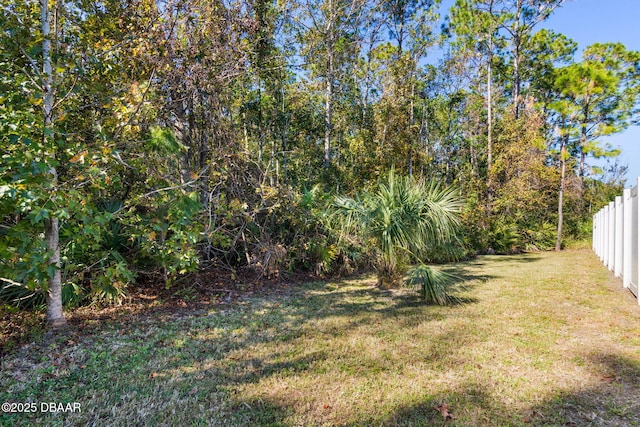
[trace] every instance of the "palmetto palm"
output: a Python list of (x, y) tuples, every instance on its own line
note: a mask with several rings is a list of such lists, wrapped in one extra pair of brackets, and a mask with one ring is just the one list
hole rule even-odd
[(445, 245), (456, 240), (460, 222), (457, 215), (463, 204), (453, 188), (440, 186), (434, 181), (429, 182), (415, 181), (410, 178), (399, 176), (392, 170), (387, 179), (378, 186), (375, 190), (363, 193), (360, 197), (354, 198), (339, 196), (334, 203), (335, 210), (334, 219), (338, 220), (340, 229), (345, 233), (358, 235), (371, 242), (378, 254), (376, 264), (379, 286), (392, 286), (397, 284), (405, 272), (406, 261), (412, 257), (418, 261), (431, 249)]

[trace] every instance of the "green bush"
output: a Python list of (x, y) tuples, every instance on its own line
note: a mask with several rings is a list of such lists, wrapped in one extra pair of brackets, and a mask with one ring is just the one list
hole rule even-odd
[(557, 228), (557, 225), (546, 222), (533, 229), (525, 229), (523, 233), (526, 250), (551, 250), (555, 248)]
[(488, 241), (489, 247), (497, 253), (504, 254), (517, 253), (520, 249), (520, 238), (516, 224), (504, 224), (498, 223), (493, 226), (489, 233), (489, 237)]
[(404, 274), (409, 263), (418, 260), (423, 260), (439, 248), (456, 245), (459, 241), (460, 222), (458, 214), (462, 206), (455, 189), (450, 187), (441, 188), (437, 183), (416, 181), (408, 177), (400, 177), (392, 169), (386, 180), (380, 183), (378, 187), (355, 198), (340, 196), (336, 197), (333, 207), (334, 228), (346, 239), (357, 239), (371, 248), (376, 254), (375, 260), (379, 286), (396, 286)]
[[(32, 289), (21, 283), (10, 281), (6, 279), (0, 279), (0, 303), (21, 309), (45, 310), (46, 302), (46, 293), (40, 288)], [(73, 283), (67, 282), (62, 286), (62, 302), (65, 307), (74, 307), (78, 306), (84, 297), (84, 290)]]

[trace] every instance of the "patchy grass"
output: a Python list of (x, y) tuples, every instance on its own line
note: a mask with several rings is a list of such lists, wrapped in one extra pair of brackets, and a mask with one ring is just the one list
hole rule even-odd
[[(486, 256), (447, 269), (465, 279), (464, 304), (451, 307), (423, 306), (409, 291), (378, 291), (373, 276), (334, 283), (309, 283), (247, 296), (231, 303), (197, 308), (123, 316), (63, 337), (44, 337), (2, 360), (0, 379), (0, 402), (80, 402), (81, 413), (41, 413), (0, 415), (0, 425), (171, 425), (357, 426), (364, 425), (415, 426), (436, 425), (465, 426), (594, 425), (639, 426), (640, 418), (640, 307), (587, 248), (557, 253), (539, 253), (515, 256)], [(455, 418), (447, 421), (433, 407), (446, 403)]]
[(8, 306), (0, 304), (0, 361), (6, 353), (12, 353), (21, 344), (40, 339), (45, 330), (45, 320), (43, 312), (24, 311)]

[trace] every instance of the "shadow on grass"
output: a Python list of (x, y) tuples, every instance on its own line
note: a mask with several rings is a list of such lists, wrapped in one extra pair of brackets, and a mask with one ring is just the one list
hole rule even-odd
[(640, 367), (640, 361), (614, 354), (593, 353), (585, 355), (584, 359), (589, 363), (594, 365), (600, 377), (599, 383), (590, 385), (579, 390), (563, 390), (547, 398), (544, 402), (531, 408), (532, 425), (601, 426), (640, 426)]
[(442, 267), (440, 270), (452, 276), (454, 284), (461, 284), (466, 283), (467, 285), (471, 282), (485, 282), (491, 279), (494, 279), (500, 277), (495, 275), (478, 273), (476, 266), (463, 263)]
[(294, 410), (288, 404), (281, 402), (274, 402), (267, 399), (254, 399), (236, 400), (233, 404), (233, 418), (226, 421), (225, 425), (250, 426), (270, 426), (274, 427), (292, 425), (287, 420), (294, 415)]
[[(449, 309), (425, 306), (413, 296), (389, 297), (388, 293), (371, 286), (354, 287), (347, 282), (340, 285), (308, 284), (284, 299), (256, 298), (222, 312), (213, 312), (193, 324), (189, 318), (177, 320), (175, 337), (148, 337), (141, 342), (150, 350), (145, 359), (164, 361), (164, 371), (179, 372), (179, 381), (171, 385), (171, 389), (187, 393), (195, 386), (206, 389), (210, 394), (225, 394), (225, 411), (219, 411), (219, 418), (227, 425), (287, 425), (303, 403), (299, 402), (314, 396), (296, 398), (295, 394), (305, 394), (299, 390), (282, 400), (268, 398), (269, 390), (262, 391), (266, 395), (256, 399), (237, 392), (252, 384), (277, 378), (289, 380), (300, 375), (325, 375), (327, 370), (336, 370), (352, 377), (362, 377), (365, 381), (378, 373), (400, 369), (396, 364), (364, 359), (351, 360), (350, 353), (330, 352), (322, 349), (322, 341), (349, 334), (355, 329), (376, 324), (384, 325), (384, 319), (388, 319), (401, 329), (423, 324), (427, 329), (429, 322), (444, 320)], [(453, 326), (433, 334), (421, 353), (421, 357), (445, 361), (452, 356), (444, 342), (455, 346), (468, 344), (473, 337), (463, 331), (456, 331)], [(177, 405), (165, 404), (163, 410), (147, 419), (148, 423), (162, 420), (162, 414), (177, 410)], [(124, 376), (122, 388), (139, 387), (134, 379)], [(217, 337), (199, 336), (199, 331), (207, 332), (214, 329), (221, 331)], [(105, 353), (105, 357), (127, 358), (127, 351), (116, 353)], [(170, 342), (182, 340), (180, 349), (171, 349)], [(367, 336), (362, 338), (376, 337), (377, 332), (365, 329)], [(165, 394), (169, 393), (169, 384), (160, 386)], [(100, 369), (101, 359), (95, 361), (94, 371)], [(189, 331), (190, 337), (185, 337), (180, 331)], [(152, 370), (145, 376), (154, 375)], [(382, 327), (384, 333), (391, 332)], [(368, 425), (365, 421), (357, 425)]]
[[(604, 382), (576, 390), (565, 390), (549, 396), (540, 403), (524, 409), (521, 405), (514, 407), (489, 394), (484, 384), (470, 383), (459, 385), (449, 392), (412, 398), (407, 404), (402, 404), (383, 415), (369, 415), (362, 413), (333, 420), (331, 405), (319, 400), (314, 400), (312, 394), (302, 398), (297, 390), (280, 398), (265, 396), (248, 396), (232, 393), (227, 396), (227, 412), (220, 415), (224, 425), (239, 426), (335, 425), (344, 426), (505, 426), (640, 426), (640, 405), (637, 400), (640, 390), (640, 368), (637, 361), (614, 355), (600, 355), (591, 355), (591, 361), (600, 365), (603, 372), (616, 372), (611, 383), (608, 376), (604, 376)], [(219, 389), (232, 389), (243, 381), (255, 382), (273, 375), (286, 376), (312, 369), (314, 364), (332, 356), (324, 353), (292, 358), (289, 362), (266, 363), (253, 375), (245, 377), (233, 375), (237, 368), (222, 371), (230, 376), (220, 380)], [(447, 403), (454, 418), (447, 420), (433, 407)], [(319, 416), (311, 425), (305, 417), (305, 411), (313, 411)], [(189, 389), (197, 380), (190, 377), (183, 380), (186, 384), (182, 389)], [(148, 418), (148, 422), (162, 421), (162, 412)], [(259, 366), (263, 361), (249, 360), (249, 364)], [(168, 405), (168, 410), (183, 409)], [(209, 371), (211, 375), (222, 372)]]
[(259, 357), (255, 357), (241, 360), (230, 366), (232, 369), (216, 371), (216, 374), (221, 376), (227, 384), (257, 383), (262, 379), (277, 375), (291, 375), (309, 370), (312, 365), (323, 361), (329, 358), (329, 354), (323, 351), (315, 351), (311, 353), (299, 356), (290, 356), (280, 353), (272, 353), (269, 358)]
[[(486, 392), (486, 388), (479, 384), (468, 383), (462, 387), (445, 394), (431, 396), (425, 395), (422, 401), (400, 406), (389, 415), (382, 419), (371, 418), (348, 425), (416, 426), (472, 426), (476, 427), (485, 426), (519, 425), (517, 418), (504, 403), (493, 398)], [(448, 412), (441, 412), (440, 408), (442, 404), (447, 405)], [(499, 418), (487, 415), (496, 413), (505, 415)]]
[[(60, 348), (46, 347), (29, 356), (36, 359), (63, 352), (65, 345), (83, 348), (89, 351), (72, 353), (76, 360), (56, 359), (70, 373), (61, 374), (47, 373), (45, 384), (35, 381), (11, 397), (0, 390), (0, 400), (65, 401), (84, 398), (92, 409), (70, 421), (70, 426), (105, 421), (115, 413), (132, 425), (212, 425), (288, 425), (314, 396), (310, 394), (297, 398), (294, 392), (284, 400), (247, 396), (241, 392), (247, 386), (275, 378), (291, 379), (303, 374), (322, 375), (328, 370), (337, 370), (353, 377), (370, 378), (376, 372), (402, 369), (392, 362), (362, 359), (350, 360), (350, 353), (334, 354), (332, 348), (322, 349), (323, 341), (351, 333), (359, 328), (380, 325), (380, 331), (364, 330), (371, 342), (381, 338), (378, 333), (394, 334), (393, 328), (400, 330), (421, 326), (414, 334), (430, 330), (429, 323), (443, 321), (452, 313), (450, 308), (427, 306), (413, 293), (397, 293), (381, 290), (359, 279), (359, 283), (349, 280), (333, 283), (307, 283), (282, 291), (269, 291), (241, 299), (229, 305), (210, 306), (207, 311), (164, 316), (151, 313), (143, 324), (134, 320), (102, 329), (97, 328), (88, 334), (60, 344)], [(443, 402), (451, 403), (453, 412), (464, 405), (479, 408), (479, 414), (465, 414), (465, 419), (477, 419), (482, 426), (482, 413), (492, 410), (509, 411), (485, 396), (481, 386), (470, 384), (467, 389), (443, 396), (424, 396), (424, 402), (413, 402), (398, 408), (387, 419), (359, 417), (354, 425), (440, 425), (442, 417), (431, 407)], [(450, 349), (469, 345), (477, 337), (453, 324), (430, 334), (419, 354), (423, 359), (454, 363), (456, 355)], [(478, 273), (480, 265), (470, 262), (447, 267), (448, 272), (458, 276), (459, 283), (474, 287), (495, 276)], [(16, 424), (50, 420), (41, 414), (20, 419)], [(130, 390), (136, 390), (137, 405), (129, 404)], [(146, 401), (146, 396), (152, 396), (156, 407)], [(383, 329), (389, 320), (393, 325), (391, 329)], [(201, 408), (214, 408), (208, 415)], [(469, 297), (464, 304), (477, 302)]]
[[(532, 420), (531, 416), (515, 413), (504, 403), (491, 397), (480, 384), (468, 383), (463, 387), (448, 393), (430, 396), (426, 394), (418, 398), (414, 397), (410, 403), (399, 405), (388, 415), (364, 414), (356, 419), (335, 421), (331, 419), (331, 405), (322, 406), (326, 419), (316, 419), (312, 425), (331, 425), (345, 427), (373, 426), (402, 427), (412, 426), (419, 427), (460, 426), (486, 427), (505, 426), (528, 426)], [(294, 405), (284, 402), (271, 399), (254, 399), (247, 401), (235, 401), (236, 415), (259, 426), (275, 426), (298, 425), (289, 417), (295, 416)], [(451, 417), (446, 417), (436, 408), (443, 404), (448, 405)], [(497, 418), (489, 414), (502, 414)]]
[[(382, 419), (372, 417), (349, 425), (422, 426), (556, 426), (640, 426), (640, 361), (612, 354), (593, 354), (588, 357), (589, 361), (595, 363), (602, 372), (602, 381), (598, 384), (592, 384), (578, 390), (561, 390), (547, 397), (540, 403), (525, 409), (521, 407), (513, 407), (487, 394), (483, 385), (470, 383), (448, 393), (434, 396), (425, 395), (422, 401), (400, 406), (395, 409), (393, 413)], [(449, 409), (454, 418), (445, 420), (435, 407), (444, 403), (449, 404)]]
[(530, 253), (526, 253), (506, 255), (483, 255), (478, 258), (480, 260), (486, 260), (492, 263), (506, 263), (510, 262), (525, 263), (531, 263), (539, 261), (544, 257), (535, 251)]

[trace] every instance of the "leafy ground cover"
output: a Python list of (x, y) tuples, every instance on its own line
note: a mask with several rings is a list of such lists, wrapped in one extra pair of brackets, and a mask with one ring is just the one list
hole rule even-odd
[(358, 426), (362, 425), (419, 426), (539, 426), (640, 425), (640, 307), (586, 247), (558, 253), (536, 253), (514, 256), (485, 256), (447, 268), (464, 279), (467, 287), (462, 304), (451, 307), (424, 306), (410, 290), (388, 291), (376, 289), (373, 275), (337, 282), (293, 284), (248, 294), (234, 301), (169, 310), (154, 309), (83, 320), (81, 328), (62, 337), (43, 337), (3, 357), (0, 376), (0, 402), (80, 403), (81, 412), (2, 414), (0, 425), (165, 425)]

